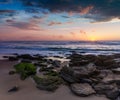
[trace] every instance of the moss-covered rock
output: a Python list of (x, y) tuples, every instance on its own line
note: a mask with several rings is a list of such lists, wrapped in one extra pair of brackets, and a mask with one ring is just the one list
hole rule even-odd
[(55, 71), (51, 70), (47, 72), (43, 75), (54, 76), (59, 76), (59, 73)]
[(14, 68), (15, 68), (17, 73), (19, 73), (22, 80), (23, 80), (30, 76), (30, 75), (34, 75), (36, 72), (36, 68), (33, 64), (29, 63), (20, 63), (14, 66)]
[(37, 89), (38, 88), (41, 90), (54, 91), (58, 88), (61, 83), (62, 85), (62, 79), (61, 78), (56, 76), (57, 77), (53, 76), (45, 76), (41, 77), (35, 76), (33, 78), (37, 85)]

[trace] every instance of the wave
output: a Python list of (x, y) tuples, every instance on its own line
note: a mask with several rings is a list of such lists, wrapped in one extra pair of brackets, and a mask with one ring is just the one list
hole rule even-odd
[(120, 50), (120, 41), (98, 41), (94, 42), (84, 41), (48, 41), (50, 42), (46, 41), (14, 41), (10, 42), (0, 42), (0, 53), (3, 52), (12, 52), (9, 50), (12, 50), (16, 52), (22, 52), (23, 50), (29, 52), (35, 52), (44, 51), (49, 52), (53, 51), (54, 53), (59, 52), (69, 52), (74, 51), (78, 52), (95, 53), (111, 53), (118, 52), (119, 54)]

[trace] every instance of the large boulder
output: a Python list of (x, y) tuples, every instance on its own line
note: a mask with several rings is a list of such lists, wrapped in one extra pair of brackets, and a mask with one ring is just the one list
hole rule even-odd
[(105, 76), (101, 82), (105, 83), (109, 83), (107, 84), (111, 83), (115, 83), (120, 84), (120, 75), (118, 75), (111, 73), (112, 74), (109, 73), (106, 77)]
[(55, 91), (59, 86), (61, 83), (62, 85), (62, 81), (60, 77), (54, 76), (45, 76), (41, 77), (35, 76), (33, 78), (37, 85), (37, 88), (41, 90), (51, 91)]
[(116, 84), (115, 83), (109, 84), (101, 83), (99, 83), (93, 86), (95, 90), (98, 94), (105, 94), (113, 90), (117, 90), (118, 89)]
[(108, 84), (100, 83), (95, 86), (94, 87), (94, 88), (98, 94), (99, 94), (107, 95), (105, 96), (111, 100), (117, 100), (118, 99), (120, 94), (120, 90), (119, 89), (115, 83), (111, 84)]
[(117, 100), (119, 98), (120, 94), (120, 90), (116, 89), (112, 90), (108, 92), (105, 94), (107, 98), (111, 99), (112, 100)]
[(97, 70), (95, 65), (91, 63), (86, 66), (80, 67), (73, 67), (74, 73), (74, 77), (79, 78), (77, 79), (84, 78), (89, 78), (91, 76), (95, 76), (99, 74), (99, 71)]
[(67, 82), (70, 83), (74, 83), (75, 82), (75, 78), (73, 76), (74, 71), (73, 70), (71, 67), (63, 67), (60, 72), (60, 76)]
[(87, 66), (77, 67), (63, 67), (60, 72), (61, 77), (65, 80), (70, 83), (79, 82), (82, 80), (80, 79), (84, 80), (82, 79), (87, 79), (93, 76), (95, 76), (99, 74), (99, 71), (95, 68), (97, 67), (92, 64), (88, 64)]
[(109, 75), (113, 74), (114, 73), (110, 70), (100, 70), (100, 74), (97, 76), (102, 79), (108, 76)]
[(110, 69), (117, 68), (118, 67), (118, 63), (116, 62), (115, 61), (112, 56), (100, 55), (97, 57), (96, 58), (95, 62), (94, 62), (96, 66), (99, 66), (97, 68), (102, 70), (105, 69)]
[(71, 84), (70, 87), (72, 92), (77, 95), (81, 96), (85, 97), (83, 96), (88, 96), (96, 93), (92, 87), (87, 83), (82, 84), (80, 83), (73, 83), (75, 84)]

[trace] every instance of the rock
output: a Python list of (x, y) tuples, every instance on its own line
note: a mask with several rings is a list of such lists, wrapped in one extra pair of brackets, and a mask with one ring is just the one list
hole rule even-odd
[(43, 67), (47, 67), (49, 65), (47, 63), (41, 62), (37, 62), (39, 63), (34, 63), (35, 66)]
[(32, 60), (44, 60), (44, 57), (39, 55), (36, 55), (32, 56), (29, 54), (21, 54), (23, 55), (18, 55), (17, 58), (25, 59)]
[(113, 73), (118, 74), (120, 74), (120, 68), (115, 68), (117, 69), (112, 69)]
[(9, 70), (9, 75), (13, 75), (17, 72), (13, 70), (12, 70), (10, 72)]
[(110, 74), (109, 74), (105, 77), (103, 78), (102, 82), (105, 83), (109, 83), (107, 84), (111, 83), (115, 83), (120, 84), (120, 75), (117, 75), (112, 73)]
[(76, 60), (72, 60), (70, 63), (71, 68), (73, 66), (81, 66), (89, 64), (89, 61), (87, 60), (78, 60), (74, 59)]
[(81, 83), (87, 83), (91, 85), (92, 85), (93, 81), (89, 79), (82, 78), (78, 81)]
[(100, 70), (100, 74), (97, 76), (102, 79), (109, 75), (113, 74), (111, 70)]
[(114, 90), (118, 89), (117, 88), (117, 85), (115, 83), (111, 84), (98, 83), (98, 84), (93, 86), (95, 90), (98, 94), (106, 94), (111, 91)]
[(71, 59), (70, 64), (71, 68), (73, 66), (82, 66), (86, 65), (95, 61), (96, 57), (95, 55), (84, 55), (76, 54), (72, 54), (69, 58)]
[(32, 63), (32, 61), (27, 59), (22, 59), (21, 62), (26, 63)]
[(113, 89), (115, 90), (110, 91), (105, 94), (107, 98), (112, 99), (110, 100), (115, 100), (119, 97), (120, 93), (120, 91), (117, 89)]
[(120, 100), (120, 94), (116, 99), (116, 100)]
[(117, 68), (118, 67), (118, 63), (116, 63), (114, 59), (112, 58), (114, 57), (103, 55), (99, 55), (96, 59), (94, 63), (96, 64), (94, 65), (99, 66), (97, 68), (101, 70), (106, 69), (110, 69)]
[(68, 68), (69, 64), (69, 61), (65, 61), (61, 63), (61, 67), (63, 67), (67, 66)]
[(9, 56), (3, 56), (3, 58), (9, 58)]
[(66, 81), (69, 83), (74, 83), (75, 81), (74, 77), (73, 76), (74, 71), (73, 70), (71, 67), (63, 67), (60, 72), (60, 76)]
[(18, 55), (17, 58), (28, 59), (32, 60), (34, 58), (29, 54), (21, 54), (23, 55)]
[(18, 59), (18, 58), (10, 56), (8, 59), (10, 60), (8, 61), (17, 61)]
[(94, 91), (94, 90), (89, 84), (85, 83), (84, 84), (78, 83), (73, 83), (75, 84), (71, 84), (70, 87), (72, 92), (79, 96), (84, 96), (82, 97), (87, 96), (97, 93)]
[(41, 77), (35, 76), (33, 78), (37, 85), (37, 89), (38, 88), (41, 90), (54, 91), (58, 88), (61, 83), (62, 85), (62, 81), (60, 77), (54, 76), (45, 76)]
[(51, 71), (55, 68), (51, 65), (44, 65), (46, 66), (41, 66), (39, 71), (41, 72), (44, 71)]
[(15, 92), (19, 90), (19, 87), (17, 86), (16, 86), (12, 87), (12, 88), (7, 91), (9, 92)]
[(23, 80), (24, 80), (28, 77), (36, 74), (36, 69), (37, 69), (33, 64), (29, 63), (20, 63), (15, 65), (14, 66), (14, 67), (16, 71), (16, 73), (20, 74), (20, 78)]
[(54, 60), (52, 64), (53, 64), (53, 66), (57, 67), (61, 67), (61, 61), (57, 60)]
[(84, 78), (89, 78), (91, 76), (95, 76), (99, 74), (99, 71), (95, 68), (97, 67), (93, 65), (95, 64), (90, 63), (92, 64), (88, 64), (87, 66), (79, 67), (73, 67), (74, 73), (74, 77), (79, 78), (77, 79)]
[(65, 80), (69, 82), (69, 83), (80, 82), (81, 78), (83, 81), (84, 78), (87, 79), (91, 76), (95, 76), (98, 75), (99, 72), (96, 70), (96, 66), (95, 66), (92, 64), (88, 64), (87, 66), (79, 67), (71, 67), (73, 68), (69, 67), (63, 67), (60, 73), (61, 77)]
[(48, 72), (44, 73), (44, 75), (53, 76), (59, 76), (58, 72), (52, 70), (50, 71), (46, 71)]

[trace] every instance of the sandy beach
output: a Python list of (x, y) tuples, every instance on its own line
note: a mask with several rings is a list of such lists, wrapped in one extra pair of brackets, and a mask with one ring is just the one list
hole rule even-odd
[[(84, 97), (86, 98), (76, 96), (73, 94), (67, 86), (60, 86), (60, 88), (56, 90), (56, 91), (52, 93), (52, 92), (43, 91), (36, 88), (34, 82), (31, 78), (29, 78), (25, 80), (24, 81), (20, 80), (19, 75), (9, 75), (8, 72), (12, 69), (13, 65), (17, 63), (18, 62), (13, 61), (13, 62), (5, 60), (0, 60), (0, 99), (3, 100), (27, 100), (25, 99), (34, 100), (54, 100), (52, 99), (57, 100), (108, 100), (107, 98), (103, 97), (96, 96)], [(10, 93), (8, 93), (8, 90), (12, 87), (16, 85), (18, 85), (20, 88), (20, 90), (16, 92)]]

